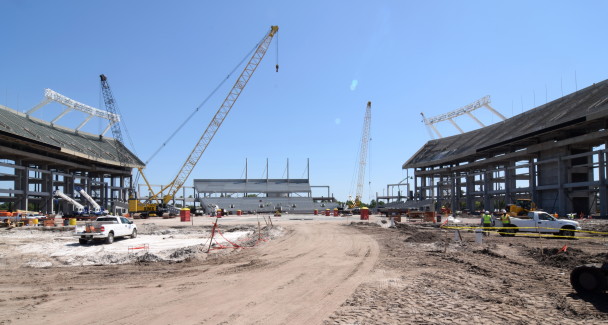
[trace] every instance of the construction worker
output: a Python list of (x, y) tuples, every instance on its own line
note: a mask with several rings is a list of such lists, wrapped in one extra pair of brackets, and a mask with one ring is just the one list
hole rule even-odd
[(503, 225), (504, 226), (508, 224), (510, 224), (510, 217), (508, 213), (507, 214), (505, 209), (502, 209), (501, 212), (502, 214), (500, 218)]
[(484, 228), (484, 234), (487, 236), (489, 236), (489, 230), (488, 228), (492, 227), (492, 217), (489, 212), (490, 211), (484, 211), (486, 212), (482, 214), (482, 225)]

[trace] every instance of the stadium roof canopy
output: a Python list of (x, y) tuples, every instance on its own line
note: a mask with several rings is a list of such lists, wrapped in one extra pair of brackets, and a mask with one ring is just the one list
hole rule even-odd
[(93, 163), (99, 163), (117, 166), (121, 166), (117, 150), (121, 150), (126, 160), (126, 167), (136, 168), (145, 166), (145, 164), (122, 144), (112, 138), (98, 136), (52, 124), (46, 121), (32, 117), (4, 106), (0, 105), (0, 151), (9, 151), (11, 147), (20, 148), (27, 147), (38, 153), (42, 153), (46, 156), (71, 160), (75, 158)]
[(605, 132), (608, 128), (606, 124), (608, 117), (608, 79), (593, 85), (498, 123), (462, 134), (429, 141), (408, 160), (403, 164), (402, 169), (440, 166), (474, 161), (524, 149), (539, 142), (539, 137), (555, 136), (555, 141), (562, 140), (564, 136), (573, 136), (598, 131), (605, 141), (608, 137)]
[(310, 184), (308, 179), (194, 179), (194, 186), (197, 192), (202, 193), (304, 193), (311, 192)]

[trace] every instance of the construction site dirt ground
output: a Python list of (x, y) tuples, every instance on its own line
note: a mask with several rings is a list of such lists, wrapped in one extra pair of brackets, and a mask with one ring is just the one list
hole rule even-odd
[[(356, 218), (283, 215), (272, 219), (273, 227), (254, 217), (232, 217), (219, 219), (219, 229), (224, 238), (214, 244), (214, 248), (242, 246), (238, 248), (215, 249), (207, 253), (213, 218), (197, 217), (190, 223), (179, 222), (179, 218), (135, 220), (141, 234), (135, 239), (121, 239), (111, 245), (97, 244), (79, 246), (69, 232), (22, 229), (0, 229), (0, 324), (295, 324), (608, 324), (608, 296), (581, 297), (570, 287), (569, 274), (575, 265), (607, 261), (608, 238), (599, 234), (576, 234), (580, 239), (544, 238), (523, 236), (505, 237), (492, 233), (479, 244), (473, 231), (462, 230), (457, 241), (454, 230), (423, 223), (402, 223), (391, 229), (385, 218), (373, 216), (367, 222)], [(608, 220), (585, 220), (582, 229), (608, 232)], [(450, 224), (457, 225), (477, 222), (471, 219)], [(148, 250), (131, 250), (148, 244)]]

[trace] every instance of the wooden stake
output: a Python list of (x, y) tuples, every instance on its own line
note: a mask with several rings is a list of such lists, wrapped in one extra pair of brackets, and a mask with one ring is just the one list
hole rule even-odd
[(218, 219), (216, 216), (216, 220), (213, 225), (212, 230), (210, 241), (208, 249), (206, 253), (209, 253), (212, 243), (214, 237), (215, 231), (217, 224), (217, 219)]

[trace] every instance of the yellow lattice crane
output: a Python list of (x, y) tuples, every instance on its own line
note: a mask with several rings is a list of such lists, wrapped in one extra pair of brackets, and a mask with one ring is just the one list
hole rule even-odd
[[(263, 38), (249, 61), (213, 118), (188, 157), (179, 170), (175, 178), (158, 192), (154, 193), (147, 180), (144, 178), (152, 195), (144, 202), (134, 198), (129, 200), (129, 207), (130, 213), (139, 213), (144, 217), (166, 213), (173, 214), (175, 210), (168, 204), (174, 197), (178, 190), (180, 190), (189, 176), (231, 109), (268, 50), (272, 39), (278, 31), (278, 26), (271, 26), (270, 30)], [(161, 193), (166, 193), (161, 199), (160, 197)], [(143, 170), (140, 171), (143, 177)]]

